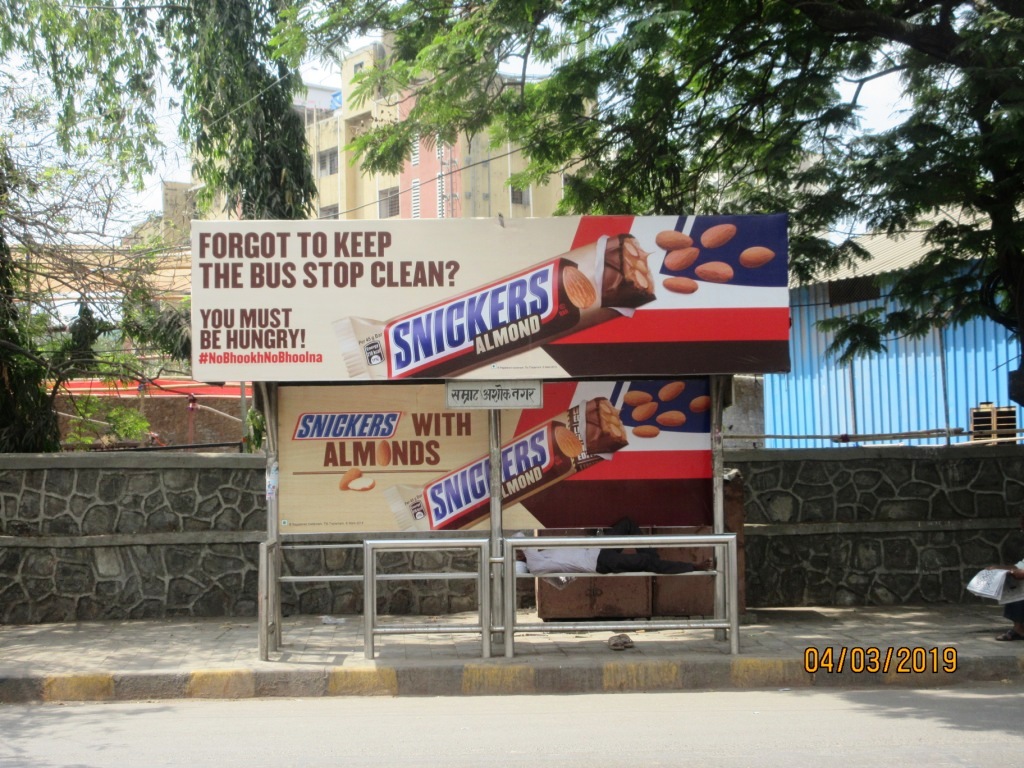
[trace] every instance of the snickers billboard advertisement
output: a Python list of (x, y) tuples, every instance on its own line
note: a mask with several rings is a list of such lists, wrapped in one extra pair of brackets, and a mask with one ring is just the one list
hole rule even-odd
[[(487, 411), (447, 409), (443, 383), (388, 383), (353, 385), (284, 385), (279, 388), (280, 532), (285, 534), (359, 532), (487, 530), (490, 511), (490, 466)], [(507, 529), (607, 527), (627, 515), (643, 526), (706, 525), (712, 522), (712, 472), (709, 383), (707, 377), (679, 377), (668, 380), (545, 382), (543, 408), (503, 411), (500, 471), (503, 525)]]
[(790, 369), (786, 215), (739, 216), (577, 217), (509, 220), (195, 221), (192, 227), (193, 377), (202, 381), (348, 382), (455, 379), (575, 379), (784, 372)]

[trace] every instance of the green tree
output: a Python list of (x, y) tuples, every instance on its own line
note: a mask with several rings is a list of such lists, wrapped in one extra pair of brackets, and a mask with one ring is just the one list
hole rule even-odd
[[(43, 359), (29, 351), (31, 347), (23, 319), (18, 307), (18, 296), (15, 290), (17, 276), (4, 231), (0, 227), (0, 452), (38, 452), (58, 449), (57, 422), (52, 400), (45, 388), (46, 363)], [(0, 209), (4, 206), (7, 195), (6, 179), (10, 169), (10, 161), (0, 148)]]
[[(145, 279), (156, 257), (140, 253), (113, 261), (96, 255), (117, 253), (108, 224), (127, 187), (141, 182), (157, 144), (157, 82), (165, 73), (182, 94), (182, 136), (196, 158), (196, 174), (204, 184), (208, 202), (223, 194), (230, 212), (250, 218), (304, 218), (316, 193), (300, 118), (292, 108), (292, 95), (300, 83), (293, 71), (270, 50), (269, 39), (279, 14), (275, 0), (186, 0), (166, 5), (131, 1), (84, 0), (71, 4), (53, 0), (7, 0), (0, 10), (0, 220), (0, 451), (40, 451), (56, 449), (58, 437), (53, 401), (63, 382), (76, 375), (143, 376), (139, 363), (124, 355), (110, 354), (111, 339), (131, 335), (178, 358), (189, 355), (188, 313), (157, 301)], [(78, 300), (78, 318), (70, 323), (56, 319), (52, 298), (56, 290)], [(23, 88), (24, 83), (40, 77), (53, 102)], [(33, 127), (33, 143), (24, 142), (24, 125)]]
[[(44, 85), (23, 74), (21, 81), (0, 79), (0, 304), (0, 451), (34, 452), (60, 449), (55, 403), (63, 384), (71, 377), (103, 375), (111, 368), (110, 358), (96, 352), (115, 330), (116, 299), (129, 279), (138, 279), (144, 267), (135, 260), (122, 258), (111, 246), (109, 232), (125, 197), (123, 175), (114, 168), (104, 146), (83, 140), (80, 146), (63, 150), (53, 120), (52, 100), (39, 94), (45, 91)], [(136, 358), (130, 358), (130, 365), (117, 367), (127, 375), (140, 371)]]
[(307, 151), (302, 117), (292, 108), (293, 96), (302, 85), (298, 73), (270, 51), (270, 39), (278, 17), (279, 4), (273, 0), (194, 0), (165, 7), (164, 16), (156, 25), (169, 50), (171, 81), (183, 93), (182, 135), (192, 151), (193, 171), (205, 183), (208, 201), (219, 192), (225, 194), (228, 210), (246, 219), (301, 219), (307, 217), (317, 192)]
[[(393, 54), (386, 66), (364, 72), (359, 86), (364, 95), (385, 93), (412, 105), (407, 123), (379, 125), (354, 141), (369, 168), (394, 171), (408, 155), (414, 135), (490, 134), (498, 145), (508, 140), (521, 147), (530, 164), (516, 183), (541, 183), (557, 172), (566, 178), (565, 213), (791, 212), (791, 271), (803, 281), (868, 255), (846, 236), (860, 228), (892, 235), (923, 230), (932, 249), (921, 263), (890, 281), (891, 310), (851, 317), (841, 326), (836, 347), (848, 355), (882, 349), (888, 336), (924, 334), (931, 326), (986, 315), (1020, 339), (1024, 325), (1024, 141), (1024, 6), (1016, 0), (983, 3), (949, 0), (729, 0), (723, 2), (610, 0), (492, 0), (446, 3), (305, 0), (291, 10), (278, 38), (284, 52), (299, 57), (376, 29), (389, 33)], [(858, 103), (864, 86), (885, 75), (895, 80), (906, 105), (893, 128), (875, 133), (861, 126)], [(1011, 397), (1024, 404), (1024, 371), (1011, 373)], [(529, 78), (530, 71), (545, 71), (544, 79)]]

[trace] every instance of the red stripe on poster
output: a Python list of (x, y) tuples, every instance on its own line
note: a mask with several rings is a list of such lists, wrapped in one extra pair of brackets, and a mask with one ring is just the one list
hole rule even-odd
[(638, 310), (632, 318), (622, 317), (575, 333), (551, 344), (580, 344), (635, 343), (639, 341), (676, 342), (709, 341), (788, 341), (790, 326), (789, 308), (757, 308)]
[(706, 451), (629, 451), (616, 453), (611, 460), (606, 460), (586, 468), (583, 472), (569, 478), (564, 482), (586, 482), (590, 480), (621, 480), (626, 481), (656, 479), (704, 479), (712, 477), (712, 459), (710, 449)]
[(547, 382), (543, 384), (543, 407), (538, 409), (525, 409), (521, 411), (519, 420), (516, 425), (514, 434), (518, 435), (568, 410), (573, 402), (577, 386), (575, 382), (567, 381), (565, 382)]
[(602, 236), (609, 236), (630, 233), (635, 216), (585, 216), (580, 219), (576, 233), (571, 247), (576, 248), (594, 242)]

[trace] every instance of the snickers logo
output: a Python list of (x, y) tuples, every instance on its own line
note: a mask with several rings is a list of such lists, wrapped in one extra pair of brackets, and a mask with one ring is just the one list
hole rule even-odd
[(401, 414), (400, 412), (371, 412), (367, 413), (338, 412), (334, 413), (303, 413), (298, 418), (292, 440), (333, 440), (379, 438), (389, 438), (394, 437)]
[[(435, 481), (426, 487), (423, 491), (431, 528), (450, 527), (453, 520), (475, 511), (489, 503), (490, 459), (482, 458)], [(501, 449), (502, 499), (506, 502), (542, 480), (553, 462), (548, 424), (519, 437)]]
[(401, 378), (444, 360), (471, 353), (484, 353), (538, 334), (545, 323), (554, 318), (558, 308), (558, 260), (556, 259), (443, 303), (396, 319), (387, 325), (385, 333), (390, 378)]

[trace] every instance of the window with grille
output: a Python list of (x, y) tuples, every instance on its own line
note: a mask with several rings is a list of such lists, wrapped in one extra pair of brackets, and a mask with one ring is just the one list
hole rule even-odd
[(419, 164), (420, 156), (420, 138), (418, 132), (413, 136), (412, 145), (411, 165), (415, 166)]
[(400, 208), (399, 187), (392, 187), (379, 191), (378, 218), (388, 218), (400, 215)]
[(513, 187), (511, 189), (511, 200), (512, 204), (524, 205), (528, 205), (530, 201), (529, 189), (520, 189)]
[(437, 173), (437, 218), (445, 218), (445, 201), (446, 197), (445, 190), (445, 178), (443, 173)]
[(332, 149), (323, 151), (318, 154), (319, 175), (320, 177), (338, 174), (339, 165), (338, 148)]
[(411, 187), (411, 218), (420, 218), (420, 180), (413, 180)]
[(339, 206), (335, 204), (335, 205), (322, 206), (320, 209), (319, 216), (320, 219), (337, 219), (339, 214)]

